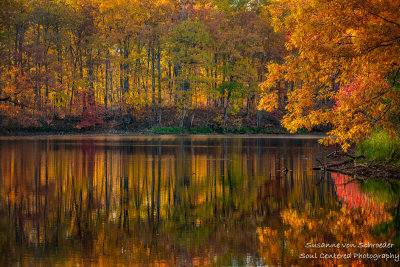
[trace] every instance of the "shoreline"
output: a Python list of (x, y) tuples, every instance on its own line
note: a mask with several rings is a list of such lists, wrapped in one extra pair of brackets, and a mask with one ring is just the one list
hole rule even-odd
[(232, 131), (223, 132), (219, 131), (204, 132), (188, 129), (183, 129), (177, 132), (171, 131), (156, 131), (151, 129), (135, 130), (116, 130), (112, 129), (108, 130), (101, 129), (97, 130), (88, 130), (84, 131), (68, 130), (67, 131), (61, 130), (52, 130), (48, 131), (24, 129), (15, 130), (7, 129), (0, 129), (0, 138), (15, 137), (32, 137), (49, 136), (59, 137), (63, 136), (80, 137), (113, 136), (188, 136), (244, 136), (248, 137), (267, 136), (279, 138), (300, 138), (298, 137), (306, 138), (317, 139), (325, 138), (326, 134), (323, 132), (315, 132), (295, 133), (283, 132), (280, 128), (258, 129), (251, 129), (247, 131), (247, 127), (245, 130), (239, 129)]
[(400, 180), (400, 164), (396, 162), (390, 161), (381, 162), (379, 161), (367, 160), (362, 156), (355, 156), (346, 153), (342, 155), (335, 155), (331, 160), (328, 155), (324, 165), (313, 167), (313, 170), (325, 171), (327, 172), (338, 173), (350, 176), (355, 180), (360, 181), (365, 181), (370, 179), (391, 180)]
[(6, 134), (0, 133), (0, 139), (20, 139), (29, 138), (64, 137), (66, 138), (71, 137), (86, 138), (101, 137), (165, 137), (167, 138), (173, 136), (175, 137), (180, 136), (180, 137), (191, 136), (205, 137), (222, 138), (230, 137), (235, 138), (256, 138), (291, 139), (321, 139), (326, 138), (326, 135), (319, 133), (294, 134), (286, 133), (277, 134), (273, 133), (201, 133), (156, 133), (149, 131), (148, 132), (142, 131), (133, 132), (125, 131), (112, 131), (108, 132), (82, 132), (84, 133), (58, 132), (55, 133), (51, 132), (20, 132), (16, 134)]

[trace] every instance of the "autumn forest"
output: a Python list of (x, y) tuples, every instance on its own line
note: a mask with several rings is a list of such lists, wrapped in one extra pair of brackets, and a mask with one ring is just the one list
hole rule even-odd
[[(270, 15), (261, 1), (178, 1), (172, 0), (158, 1), (154, 0), (144, 1), (127, 0), (113, 1), (82, 0), (74, 1), (65, 0), (49, 1), (5, 0), (0, 3), (1, 73), (0, 94), (1, 124), (5, 127), (47, 127), (66, 123), (76, 129), (88, 129), (105, 123), (112, 128), (150, 128), (156, 125), (183, 127), (207, 127), (226, 128), (228, 123), (234, 127), (248, 126), (253, 127), (260, 126), (260, 112), (256, 110), (260, 97), (259, 85), (265, 77), (267, 63), (272, 60), (279, 61), (283, 50), (283, 35), (273, 31)], [(239, 114), (234, 119), (229, 116)]]
[(109, 0), (56, 0), (4, 0), (0, 4), (0, 122), (3, 128), (51, 128), (83, 130), (101, 128), (131, 130), (161, 127), (201, 128), (211, 131), (250, 128), (279, 128), (279, 121), (290, 132), (323, 130), (328, 132), (327, 144), (340, 143), (345, 150), (354, 142), (359, 142), (378, 128), (386, 129), (392, 136), (397, 132), (399, 109), (399, 29), (399, 0), (336, 1), (310, 0), (301, 1), (211, 0), (188, 1), (168, 0), (163, 1)]
[(0, 265), (48, 265), (111, 266), (115, 265), (200, 266), (324, 266), (341, 265), (364, 266), (398, 266), (400, 257), (400, 0), (0, 0)]

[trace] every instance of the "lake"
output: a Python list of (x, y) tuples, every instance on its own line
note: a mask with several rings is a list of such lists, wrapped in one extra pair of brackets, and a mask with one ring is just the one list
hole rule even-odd
[(117, 136), (0, 138), (0, 263), (13, 266), (52, 265), (120, 265), (235, 266), (292, 265), (375, 264), (382, 266), (394, 266), (398, 264), (399, 227), (400, 223), (397, 184), (372, 180), (364, 183), (353, 183), (351, 177), (311, 170), (331, 151), (319, 144), (316, 137), (258, 136)]

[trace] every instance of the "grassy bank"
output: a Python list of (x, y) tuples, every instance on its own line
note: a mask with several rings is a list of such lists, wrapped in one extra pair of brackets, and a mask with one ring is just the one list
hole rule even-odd
[(369, 138), (362, 142), (358, 145), (357, 150), (358, 155), (364, 155), (366, 160), (379, 162), (384, 163), (382, 162), (400, 163), (400, 137), (398, 136), (394, 137), (390, 136), (387, 132), (382, 130), (378, 130), (373, 133)]
[(352, 155), (354, 151), (347, 153), (331, 153), (328, 160), (329, 164), (325, 166), (312, 168), (315, 170), (327, 170), (331, 172), (337, 172), (351, 176), (356, 179), (365, 181), (369, 179), (382, 179), (386, 181), (391, 179), (400, 180), (400, 137), (396, 136), (390, 136), (387, 131), (377, 130), (366, 139), (355, 147), (355, 155)]
[[(26, 128), (0, 129), (0, 136), (25, 136), (48, 135), (105, 135), (109, 134), (124, 135), (164, 135), (162, 134), (171, 135), (204, 134), (208, 135), (223, 134), (237, 134), (242, 135), (262, 134), (289, 135), (290, 133), (283, 128), (279, 127), (259, 128), (246, 127), (225, 129), (224, 128), (198, 127), (189, 128), (183, 127), (156, 127), (140, 129), (116, 129), (104, 127), (78, 129), (74, 128), (44, 127), (29, 127)], [(299, 131), (294, 135), (299, 134), (303, 135), (312, 134), (310, 135), (317, 134), (321, 135), (321, 132), (311, 132)]]

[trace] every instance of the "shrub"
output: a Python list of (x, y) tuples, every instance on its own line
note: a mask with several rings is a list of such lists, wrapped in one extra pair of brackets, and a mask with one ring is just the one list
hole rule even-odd
[(379, 131), (374, 131), (372, 135), (367, 139), (362, 142), (358, 145), (358, 154), (364, 155), (367, 160), (386, 161), (390, 160), (391, 161), (399, 161), (400, 157), (400, 138), (397, 136), (392, 138), (387, 132), (382, 130), (377, 130)]
[(209, 127), (202, 127), (200, 128), (190, 128), (188, 129), (189, 133), (198, 133), (203, 134), (212, 133), (212, 129)]
[(163, 134), (164, 133), (181, 133), (183, 132), (183, 128), (179, 127), (153, 127), (152, 130), (153, 133)]

